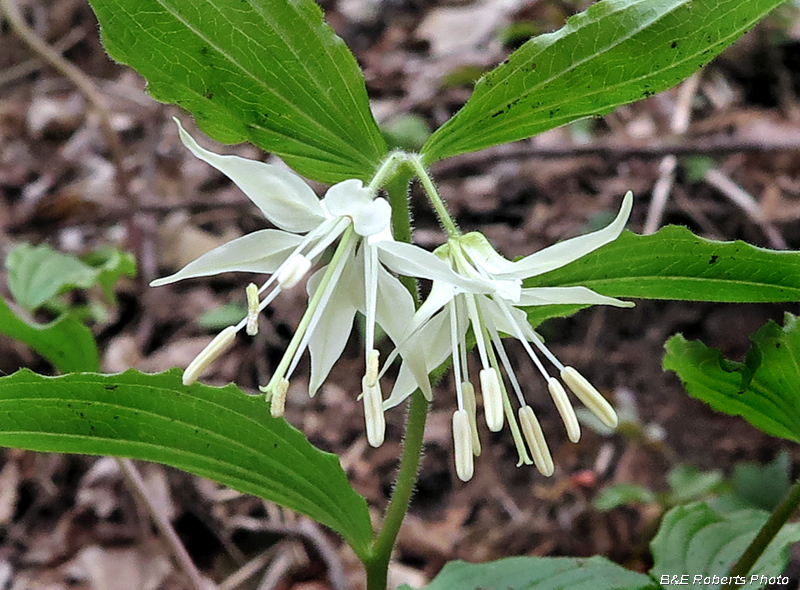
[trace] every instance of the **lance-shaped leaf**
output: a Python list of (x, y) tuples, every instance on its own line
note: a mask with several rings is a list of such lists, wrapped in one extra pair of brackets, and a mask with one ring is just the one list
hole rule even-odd
[[(667, 226), (655, 234), (644, 236), (625, 231), (614, 241), (574, 262), (552, 271), (525, 280), (525, 287), (564, 286), (584, 286), (604, 295), (613, 297), (728, 302), (779, 302), (800, 301), (800, 253), (759, 248), (740, 241), (724, 242), (709, 240), (695, 236), (685, 227)], [(582, 306), (548, 306), (527, 308), (529, 319), (534, 326), (547, 318), (570, 315)]]
[(158, 100), (182, 106), (194, 115), (198, 125), (211, 137), (226, 144), (247, 141), (281, 156), (291, 167), (310, 178), (329, 183), (351, 178), (369, 179), (387, 150), (372, 116), (360, 68), (344, 43), (322, 19), (322, 12), (313, 0), (90, 0), (101, 26), (101, 34), (107, 51), (115, 59), (134, 68), (147, 79), (149, 92)]
[[(512, 557), (486, 563), (478, 564), (456, 561), (448, 563), (430, 584), (421, 590), (512, 590), (555, 590), (559, 589), (582, 590), (655, 590), (660, 587), (646, 575), (628, 570), (602, 557), (596, 556), (587, 558)], [(405, 585), (398, 590), (413, 590)]]
[(671, 87), (700, 69), (784, 0), (603, 0), (570, 19), (559, 31), (533, 38), (511, 55), (507, 61), (478, 81), (472, 96), (461, 111), (434, 133), (422, 149), (426, 162), (430, 163), (443, 158), (529, 137), (583, 117), (604, 115), (620, 105), (644, 98)]
[[(721, 578), (727, 576), (732, 565), (742, 554), (769, 516), (767, 512), (759, 510), (744, 510), (723, 514), (717, 512), (704, 503), (675, 507), (665, 515), (658, 533), (651, 543), (654, 565), (651, 574), (655, 579), (661, 580), (663, 589), (678, 589), (686, 586), (708, 590), (716, 590), (722, 585)], [(756, 590), (765, 586), (769, 578), (782, 574), (788, 561), (789, 546), (800, 539), (800, 525), (794, 523), (785, 525), (758, 560), (747, 577), (745, 588)], [(683, 575), (687, 583), (681, 584)]]
[(664, 369), (677, 372), (690, 395), (707, 403), (716, 410), (735, 416), (741, 416), (754, 426), (771, 435), (800, 442), (800, 325), (797, 317), (787, 313), (783, 327), (771, 321), (751, 336), (751, 352), (747, 357), (759, 359), (757, 363), (735, 363), (724, 358), (718, 349), (706, 347), (702, 342), (685, 340), (681, 335), (674, 336), (666, 344), (667, 353), (663, 362)]
[(108, 376), (86, 373), (50, 378), (24, 370), (0, 379), (0, 445), (39, 451), (121, 456), (164, 463), (219, 482), (243, 492), (253, 494), (305, 514), (340, 533), (359, 556), (365, 557), (371, 537), (371, 528), (366, 503), (350, 486), (336, 456), (319, 450), (283, 419), (273, 418), (262, 396), (248, 396), (232, 385), (220, 389), (203, 385), (182, 386), (179, 370), (149, 376), (134, 371)]

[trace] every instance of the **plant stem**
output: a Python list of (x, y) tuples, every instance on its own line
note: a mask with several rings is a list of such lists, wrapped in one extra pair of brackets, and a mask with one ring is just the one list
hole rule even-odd
[(460, 237), (461, 233), (447, 210), (446, 205), (444, 201), (439, 194), (419, 155), (410, 153), (407, 160), (413, 168), (427, 194), (428, 198), (449, 238)]
[[(772, 541), (800, 504), (800, 478), (793, 486), (784, 500), (779, 504), (739, 559), (730, 570), (730, 575), (734, 580), (738, 577), (743, 580)], [(730, 582), (723, 586), (721, 590), (735, 590), (743, 586), (744, 584)]]
[[(429, 403), (418, 389), (411, 397), (406, 424), (403, 449), (392, 496), (386, 511), (383, 524), (376, 537), (368, 557), (363, 560), (367, 575), (367, 590), (386, 590), (389, 563), (396, 538), (407, 511), (416, 482), (421, 457), (425, 426)], [(392, 226), (394, 238), (399, 241), (411, 242), (412, 229), (408, 198), (408, 186), (414, 172), (407, 159), (397, 165), (394, 175), (385, 185), (392, 208)], [(408, 276), (399, 278), (411, 293), (419, 306), (419, 299), (416, 281)]]
[(367, 574), (367, 590), (386, 590), (388, 566), (394, 544), (409, 505), (416, 481), (421, 457), (425, 426), (429, 404), (419, 389), (411, 397), (406, 426), (404, 445), (393, 494), (386, 512), (383, 525), (373, 545), (370, 559), (364, 563)]

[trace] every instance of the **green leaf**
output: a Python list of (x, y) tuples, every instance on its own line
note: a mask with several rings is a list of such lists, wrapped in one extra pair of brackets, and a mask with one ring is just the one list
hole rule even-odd
[(250, 142), (281, 157), (300, 174), (329, 184), (349, 178), (369, 179), (387, 150), (370, 111), (364, 80), (356, 60), (340, 38), (323, 22), (320, 7), (312, 0), (90, 0), (100, 23), (102, 39), (111, 57), (134, 68), (147, 79), (149, 92), (157, 100), (182, 106), (193, 114), (201, 130), (222, 143)]
[[(667, 513), (662, 521), (659, 531), (651, 543), (654, 565), (651, 574), (665, 589), (682, 588), (679, 584), (664, 583), (687, 574), (689, 585), (694, 589), (715, 589), (721, 586), (719, 578), (726, 576), (733, 564), (740, 556), (769, 516), (767, 512), (759, 510), (743, 510), (725, 514), (718, 513), (704, 503), (675, 507)], [(749, 575), (770, 577), (780, 575), (788, 563), (789, 545), (800, 540), (800, 524), (787, 524), (778, 534), (754, 566)], [(751, 583), (748, 575), (747, 589), (757, 590), (766, 584)]]
[(690, 395), (708, 404), (716, 410), (735, 416), (741, 416), (757, 428), (770, 435), (800, 442), (800, 330), (797, 317), (786, 313), (784, 328), (771, 321), (751, 336), (752, 345), (760, 350), (762, 362), (745, 391), (740, 393), (741, 377), (737, 374), (723, 370), (720, 363), (723, 358), (719, 350), (707, 347), (700, 341), (688, 341), (681, 335), (677, 335), (668, 340), (665, 346), (667, 352), (663, 362), (664, 369), (676, 372), (683, 382)]
[(743, 464), (735, 466), (732, 480), (733, 492), (751, 507), (758, 508), (769, 511), (773, 511), (789, 492), (791, 487), (790, 476), (791, 462), (788, 452), (782, 450), (773, 461), (764, 466), (756, 464)]
[(114, 301), (113, 288), (120, 276), (136, 276), (136, 264), (133, 256), (113, 248), (102, 249), (89, 254), (83, 260), (74, 256), (57, 252), (45, 244), (34, 246), (24, 243), (14, 248), (7, 256), (6, 261), (8, 286), (16, 302), (28, 311), (33, 311), (41, 307), (52, 298), (61, 293), (77, 288), (87, 289), (99, 283), (109, 299)]
[(93, 334), (86, 326), (68, 314), (64, 315), (52, 322), (44, 325), (20, 318), (8, 305), (6, 301), (0, 298), (0, 333), (24, 343), (43, 356), (60, 372), (85, 371), (97, 371), (99, 367), (99, 355)]
[(603, 0), (571, 18), (561, 30), (531, 39), (510, 56), (508, 60), (480, 80), (467, 104), (431, 137), (422, 150), (427, 164), (447, 157), (529, 137), (583, 117), (604, 115), (621, 105), (653, 95), (678, 83), (702, 67), (784, 0)]
[(88, 288), (95, 284), (97, 272), (76, 257), (54, 251), (47, 245), (33, 246), (23, 243), (14, 248), (5, 259), (8, 272), (7, 282), (14, 300), (25, 309), (32, 311), (37, 309), (54, 296), (72, 288)]
[(718, 470), (703, 472), (699, 471), (695, 466), (681, 465), (672, 469), (667, 476), (667, 481), (670, 488), (673, 503), (683, 503), (703, 497), (713, 493), (723, 485), (723, 479), (722, 472)]
[(656, 494), (648, 488), (636, 484), (622, 483), (609, 486), (602, 489), (593, 502), (596, 509), (600, 511), (609, 511), (620, 506), (631, 504), (644, 503), (651, 503), (656, 501)]
[[(626, 231), (615, 241), (566, 266), (523, 281), (526, 287), (582, 285), (608, 296), (616, 297), (728, 302), (777, 302), (800, 301), (800, 253), (759, 248), (741, 241), (723, 242), (708, 240), (694, 235), (684, 226), (666, 226), (653, 235), (642, 236)], [(570, 315), (583, 306), (548, 306), (528, 308), (529, 319), (534, 326), (551, 317)]]
[(0, 379), (0, 445), (37, 451), (122, 456), (167, 464), (277, 503), (304, 514), (340, 533), (359, 556), (365, 556), (371, 537), (371, 527), (366, 503), (350, 486), (336, 456), (316, 449), (302, 434), (281, 418), (273, 418), (262, 396), (248, 396), (232, 385), (220, 389), (198, 384), (183, 386), (179, 370), (153, 375), (129, 371), (120, 375), (75, 374), (53, 378), (44, 377), (24, 370)]
[[(430, 584), (421, 590), (555, 590), (561, 589), (578, 590), (654, 590), (659, 587), (646, 575), (628, 570), (602, 557), (595, 556), (590, 558), (580, 558), (512, 557), (476, 565), (460, 561), (449, 562)], [(407, 584), (397, 590), (413, 590)]]

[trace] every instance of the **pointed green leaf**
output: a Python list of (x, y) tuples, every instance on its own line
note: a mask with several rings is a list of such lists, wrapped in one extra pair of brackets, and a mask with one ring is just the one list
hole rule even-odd
[[(759, 510), (744, 510), (723, 514), (718, 513), (704, 503), (675, 507), (667, 513), (662, 521), (659, 531), (650, 545), (655, 562), (651, 574), (657, 580), (680, 580), (682, 575), (688, 576), (688, 584), (661, 582), (664, 589), (675, 589), (686, 587), (717, 590), (721, 585), (720, 578), (726, 576), (734, 562), (739, 558), (769, 516), (767, 512)], [(800, 540), (800, 524), (786, 524), (756, 563), (747, 578), (746, 588), (756, 590), (765, 586), (768, 578), (782, 574), (788, 561), (789, 546)], [(760, 584), (760, 576), (765, 576), (764, 582)]]
[(531, 39), (510, 56), (508, 60), (480, 80), (466, 105), (431, 137), (422, 150), (427, 163), (447, 157), (529, 137), (583, 117), (605, 115), (620, 105), (644, 98), (673, 86), (702, 67), (784, 0), (602, 0), (569, 20), (561, 30)]
[(360, 556), (364, 556), (371, 538), (371, 526), (365, 500), (352, 490), (336, 456), (316, 449), (306, 438), (283, 419), (273, 418), (262, 396), (248, 396), (232, 385), (216, 388), (198, 384), (182, 386), (180, 370), (151, 375), (130, 371), (119, 375), (75, 374), (53, 378), (43, 377), (25, 370), (0, 379), (0, 445), (39, 451), (121, 456), (163, 463), (222, 483), (240, 491), (258, 496), (302, 513), (339, 532)]
[[(615, 241), (566, 266), (526, 280), (525, 287), (582, 285), (605, 295), (614, 297), (729, 302), (779, 302), (800, 301), (800, 252), (776, 251), (755, 247), (741, 241), (723, 242), (708, 240), (694, 235), (686, 227), (666, 226), (653, 235), (641, 236), (626, 231)], [(534, 326), (550, 317), (569, 315), (583, 306), (549, 306), (528, 308), (529, 318)]]
[(719, 349), (707, 347), (700, 341), (688, 341), (681, 335), (674, 336), (664, 345), (667, 351), (663, 363), (664, 369), (676, 372), (683, 382), (690, 395), (707, 403), (716, 410), (735, 416), (741, 416), (754, 426), (771, 435), (800, 442), (800, 327), (797, 317), (787, 313), (783, 327), (771, 321), (751, 336), (752, 346), (759, 349), (762, 361), (744, 392), (740, 393), (742, 378), (738, 373), (726, 371), (722, 364), (723, 358)]
[[(449, 562), (430, 584), (420, 590), (557, 590), (561, 589), (578, 590), (654, 590), (659, 587), (646, 575), (628, 570), (602, 557), (597, 556), (589, 558), (513, 557), (476, 565), (460, 561)], [(412, 590), (410, 586), (404, 585), (397, 590)]]
[(312, 0), (90, 0), (101, 26), (101, 34), (107, 51), (115, 59), (134, 68), (147, 79), (149, 92), (159, 101), (177, 104), (191, 112), (199, 125), (210, 137), (225, 143), (249, 142), (281, 156), (297, 172), (328, 184), (349, 178), (369, 179), (387, 150), (372, 116), (360, 67), (342, 40), (323, 22), (320, 7)]
[(8, 305), (6, 301), (0, 298), (0, 333), (6, 336), (24, 343), (47, 359), (60, 372), (83, 371), (95, 371), (99, 369), (99, 355), (93, 334), (85, 325), (67, 314), (48, 324), (40, 324), (20, 318)]

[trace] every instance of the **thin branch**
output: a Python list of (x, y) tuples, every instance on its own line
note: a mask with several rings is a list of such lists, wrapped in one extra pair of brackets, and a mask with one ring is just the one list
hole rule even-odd
[(209, 590), (214, 587), (210, 581), (203, 577), (191, 558), (168, 518), (151, 500), (141, 474), (131, 459), (120, 458), (116, 460), (129, 487), (136, 497), (146, 508), (156, 526), (166, 541), (179, 565), (190, 581), (194, 590)]
[(119, 137), (110, 122), (110, 112), (106, 106), (104, 98), (87, 75), (67, 60), (38, 36), (26, 23), (13, 0), (0, 0), (0, 10), (5, 13), (12, 29), (28, 47), (44, 61), (50, 65), (66, 78), (71, 81), (99, 116), (101, 129), (106, 142), (111, 152), (114, 167), (117, 186), (120, 196), (129, 198), (127, 175), (124, 169), (122, 159), (122, 147)]

